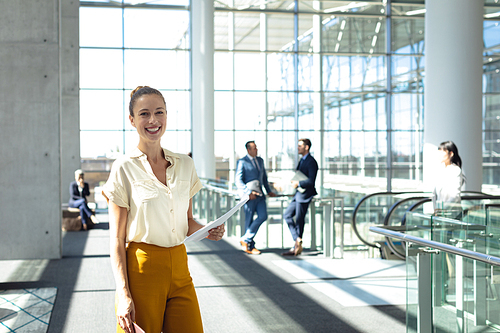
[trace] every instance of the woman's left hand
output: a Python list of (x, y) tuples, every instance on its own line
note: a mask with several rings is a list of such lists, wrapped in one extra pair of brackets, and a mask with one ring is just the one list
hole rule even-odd
[(211, 240), (217, 241), (221, 240), (225, 232), (225, 228), (224, 224), (221, 225), (215, 228), (209, 230), (209, 236), (205, 237)]

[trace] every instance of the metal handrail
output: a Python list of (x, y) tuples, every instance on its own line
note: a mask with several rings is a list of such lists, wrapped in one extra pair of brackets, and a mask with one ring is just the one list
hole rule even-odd
[(236, 192), (223, 189), (219, 187), (214, 186), (207, 184), (203, 184), (205, 188), (209, 189), (216, 192), (225, 194), (234, 196), (238, 196), (238, 194)]
[[(320, 206), (329, 205), (331, 212), (330, 221), (331, 225), (323, 226), (328, 229), (328, 235), (322, 233), (323, 241), (323, 246), (330, 245), (335, 236), (334, 218), (335, 206), (335, 200), (340, 201), (340, 218), (341, 236), (340, 253), (343, 258), (344, 246), (344, 237), (343, 233), (344, 229), (344, 203), (342, 197), (333, 197), (323, 198), (317, 197), (312, 199), (312, 203), (309, 207), (310, 222), (312, 231), (311, 238), (311, 249), (316, 250), (315, 221), (315, 212), (316, 210), (315, 203), (319, 203)], [(225, 196), (238, 200), (240, 195), (235, 191), (231, 191), (215, 186), (204, 183), (204, 188), (207, 192), (205, 208), (206, 212), (204, 215), (207, 219), (218, 217), (222, 212), (220, 211), (219, 202), (221, 196)], [(281, 223), (284, 224), (283, 211), (283, 202), (293, 196), (291, 195), (279, 195), (271, 198), (269, 198), (281, 203)], [(330, 251), (333, 255), (333, 250), (335, 247), (335, 243), (333, 240), (334, 248), (329, 248), (325, 256), (331, 256)], [(232, 219), (228, 220), (228, 235), (231, 234), (232, 227), (230, 226)], [(201, 205), (202, 198), (200, 195), (198, 205), (201, 210), (202, 204)], [(213, 195), (215, 197), (214, 202), (210, 199)], [(282, 246), (284, 245), (282, 231)], [(208, 214), (211, 207), (212, 214)], [(229, 210), (229, 203), (227, 203), (227, 207)], [(268, 242), (266, 238), (266, 246)]]
[[(398, 206), (404, 203), (413, 199), (421, 199), (409, 207), (403, 216), (401, 223), (401, 225), (406, 225), (406, 213), (412, 211), (424, 203), (428, 202), (432, 200), (432, 198), (412, 197), (414, 198), (408, 198), (401, 200), (394, 204), (388, 212), (384, 220), (384, 226), (388, 226), (392, 214)], [(479, 194), (477, 195), (461, 195), (461, 200), (474, 200), (491, 199), (495, 199), (495, 196), (476, 191), (462, 191), (461, 194)], [(406, 255), (400, 252), (389, 237), (386, 237), (387, 245), (396, 256), (404, 260)]]
[(488, 255), (473, 251), (438, 242), (414, 236), (409, 235), (404, 233), (390, 230), (380, 227), (373, 227), (375, 226), (369, 228), (370, 231), (383, 235), (387, 237), (399, 239), (403, 241), (420, 245), (428, 247), (468, 258), (479, 261), (496, 266), (500, 266), (500, 258), (494, 256)]
[(396, 195), (416, 193), (425, 193), (423, 192), (377, 192), (365, 196), (357, 203), (353, 211), (352, 215), (351, 226), (354, 232), (360, 241), (367, 245), (371, 247), (378, 248), (379, 246), (375, 243), (371, 243), (365, 240), (360, 234), (357, 228), (356, 223), (356, 217), (359, 210), (362, 204), (370, 198), (374, 196), (381, 195)]

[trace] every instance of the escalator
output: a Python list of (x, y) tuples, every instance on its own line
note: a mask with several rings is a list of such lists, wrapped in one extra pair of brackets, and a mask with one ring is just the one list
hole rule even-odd
[[(389, 229), (397, 231), (405, 231), (407, 227), (406, 224), (406, 215), (408, 211), (424, 213), (424, 204), (428, 203), (432, 201), (432, 194), (429, 192), (377, 192), (363, 197), (356, 205), (352, 215), (351, 226), (353, 231), (361, 242), (370, 247), (378, 248), (381, 252), (381, 257), (387, 259), (405, 259), (405, 244), (401, 242), (369, 232), (369, 226), (383, 226)], [(484, 206), (489, 205), (500, 204), (500, 196), (494, 196), (475, 191), (462, 191), (462, 205), (464, 213), (463, 220), (470, 223), (481, 224), (487, 223), (485, 213)], [(500, 215), (497, 218), (500, 224)]]

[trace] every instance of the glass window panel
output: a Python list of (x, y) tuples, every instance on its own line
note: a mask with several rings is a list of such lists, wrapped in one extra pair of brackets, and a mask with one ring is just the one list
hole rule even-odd
[(135, 128), (131, 129), (133, 130), (128, 130), (124, 132), (125, 146), (125, 152), (127, 153), (131, 153), (138, 146), (139, 142), (139, 136)]
[[(187, 0), (154, 0), (150, 1), (146, 1), (143, 3), (150, 3), (154, 5), (170, 5), (187, 6), (189, 5), (189, 1)], [(126, 3), (137, 4), (138, 1), (136, 0), (125, 0), (122, 2)]]
[(489, 94), (484, 96), (484, 108), (485, 110), (483, 120), (483, 129), (487, 135), (488, 131), (493, 131), (500, 130), (500, 94)]
[(343, 100), (340, 109), (340, 129), (343, 131), (347, 131), (351, 130), (351, 110), (349, 102), (349, 100)]
[(423, 57), (395, 56), (391, 56), (392, 64), (392, 81), (393, 91), (413, 91), (417, 92), (418, 91), (423, 92), (423, 79), (422, 74), (424, 70), (425, 66)]
[(340, 111), (339, 107), (334, 105), (338, 105), (338, 103), (333, 103), (334, 96), (325, 96), (325, 113), (324, 111), (325, 117), (324, 126), (325, 130), (338, 130), (340, 126), (340, 116), (339, 111)]
[(494, 61), (483, 66), (483, 92), (488, 93), (496, 93), (500, 92), (500, 64), (498, 61)]
[(323, 1), (323, 9), (325, 13), (344, 13), (346, 12), (354, 14), (367, 14), (371, 15), (384, 14), (385, 12), (385, 6), (381, 5), (376, 5), (368, 2), (362, 1), (350, 1), (345, 3), (336, 1)]
[(421, 110), (423, 110), (423, 96), (418, 94), (392, 94), (392, 109), (393, 121), (392, 126), (394, 130), (416, 130), (422, 127)]
[(80, 7), (80, 13), (79, 18), (80, 26), (79, 30), (80, 36), (79, 42), (81, 47), (122, 47), (122, 9), (118, 8), (102, 8)]
[(233, 53), (219, 52), (214, 52), (214, 86), (215, 90), (233, 90)]
[(386, 102), (386, 95), (384, 94), (380, 94), (377, 96), (377, 100), (378, 120), (378, 124), (377, 122), (378, 129), (382, 130), (386, 130), (387, 128), (387, 123)]
[(235, 67), (235, 89), (240, 90), (265, 90), (265, 54), (247, 53), (237, 53), (234, 55)]
[(232, 177), (234, 180), (234, 176), (235, 170), (234, 161), (233, 132), (225, 131), (215, 131), (214, 136), (214, 150), (216, 161), (216, 179), (230, 180)]
[(329, 174), (338, 174), (339, 172), (340, 145), (339, 132), (335, 131), (335, 132), (326, 131), (324, 134), (324, 149), (323, 153), (325, 160), (325, 168)]
[[(161, 140), (161, 145), (169, 150), (177, 153), (186, 154), (191, 152), (191, 131), (183, 131), (167, 130), (163, 136)], [(193, 156), (194, 160), (197, 156)]]
[(351, 82), (351, 90), (356, 90), (362, 87), (364, 78), (364, 74), (366, 69), (365, 58), (361, 57), (351, 57), (351, 72), (350, 76)]
[(295, 157), (297, 153), (297, 144), (294, 131), (273, 131), (268, 133), (268, 156), (276, 165), (276, 169), (281, 170), (295, 170), (296, 167), (295, 162)]
[(339, 91), (340, 61), (340, 57), (334, 56), (323, 56), (323, 90), (328, 91)]
[(318, 93), (299, 93), (299, 110), (298, 129), (302, 131), (305, 130), (310, 130), (319, 129), (320, 127), (321, 109), (320, 111), (321, 105), (320, 101), (321, 95)]
[(123, 143), (123, 131), (80, 131), (80, 156), (84, 158), (107, 157), (112, 158), (122, 155), (124, 150)]
[(363, 90), (385, 90), (386, 86), (386, 77), (385, 56), (374, 56), (367, 58), (367, 66), (364, 75)]
[(352, 155), (352, 144), (353, 146), (352, 137), (352, 132), (341, 132), (340, 135), (340, 161), (339, 159), (340, 174), (345, 175), (352, 175), (352, 166), (356, 163), (356, 159)]
[(393, 155), (392, 159), (393, 177), (403, 179), (414, 179), (414, 173), (415, 163), (414, 148), (415, 132), (393, 132)]
[[(189, 12), (181, 10), (164, 10), (139, 8), (141, 9), (124, 8), (124, 41), (125, 47), (134, 48), (156, 48), (187, 49), (189, 46)], [(147, 26), (147, 31), (143, 28)]]
[(289, 52), (293, 51), (294, 33), (294, 15), (286, 14), (266, 14), (267, 22), (267, 50), (272, 51), (282, 51)]
[(268, 124), (268, 130), (294, 130), (295, 126), (294, 113), (295, 115), (294, 106), (294, 97), (293, 93), (268, 93), (268, 114), (267, 118)]
[(298, 78), (299, 91), (311, 91), (315, 90), (317, 91), (320, 89), (315, 89), (315, 87), (319, 87), (319, 81), (320, 79), (319, 74), (315, 68), (314, 61), (319, 55), (314, 56), (312, 55), (298, 55), (298, 72), (299, 80)]
[(123, 128), (124, 124), (123, 95), (123, 90), (80, 90), (80, 130), (119, 130)]
[[(483, 35), (484, 43), (484, 47), (487, 49), (498, 46), (500, 43), (500, 21), (485, 21), (487, 20), (483, 21), (484, 28)], [(498, 12), (498, 9), (495, 10)], [(496, 50), (497, 50), (498, 53), (498, 47)]]
[(260, 13), (238, 13), (240, 12), (234, 14), (234, 49), (239, 50), (260, 50)]
[(190, 92), (186, 91), (161, 91), (164, 97), (166, 102), (167, 112), (167, 130), (191, 130), (191, 121)]
[(338, 86), (338, 90), (342, 91), (346, 91), (351, 90), (351, 67), (350, 58), (352, 57), (339, 57), (339, 76), (338, 78), (339, 82)]
[(268, 55), (267, 61), (267, 89), (274, 91), (294, 91), (294, 74), (293, 55), (285, 53), (275, 53)]
[(391, 51), (397, 54), (423, 54), (424, 50), (425, 21), (424, 18), (410, 18), (407, 17), (403, 18), (392, 18), (392, 36)]
[[(228, 159), (233, 158), (235, 151), (235, 147), (232, 145), (234, 144), (233, 131), (218, 131), (217, 129), (214, 133), (214, 153), (217, 158)], [(230, 166), (230, 168), (234, 168), (234, 166)]]
[(354, 130), (363, 130), (363, 111), (361, 101), (362, 100), (358, 98), (351, 100), (350, 110), (351, 116), (350, 123), (351, 121), (351, 129)]
[[(315, 50), (314, 43), (314, 33), (316, 32), (314, 29), (314, 23), (313, 25), (314, 20), (320, 20), (321, 16), (317, 15), (299, 14), (298, 19), (299, 17), (298, 23), (299, 21), (298, 32), (298, 47), (299, 51), (306, 52), (319, 52), (319, 42)], [(319, 29), (319, 25), (318, 25), (316, 29)]]
[(365, 95), (364, 98), (365, 98), (363, 102), (363, 126), (364, 130), (377, 130), (378, 120), (377, 114), (378, 112), (377, 107), (376, 100), (373, 95)]
[(379, 53), (385, 53), (385, 18), (382, 16), (378, 18), (374, 17), (366, 17), (325, 16), (322, 21), (323, 26), (322, 43), (322, 51), (327, 52), (366, 53), (366, 54)]
[(265, 110), (265, 93), (239, 92), (235, 92), (235, 130), (264, 130), (266, 126)]
[(233, 92), (214, 92), (214, 126), (215, 130), (233, 130)]
[(185, 51), (142, 50), (125, 50), (125, 87), (128, 89), (134, 89), (139, 85), (147, 85), (157, 89), (189, 89), (190, 79), (189, 52)]
[(123, 89), (123, 61), (122, 50), (102, 49), (80, 49), (80, 88), (114, 89)]
[(229, 50), (230, 47), (229, 34), (230, 29), (229, 29), (231, 22), (230, 18), (232, 15), (232, 13), (224, 12), (214, 12), (214, 46), (215, 50)]

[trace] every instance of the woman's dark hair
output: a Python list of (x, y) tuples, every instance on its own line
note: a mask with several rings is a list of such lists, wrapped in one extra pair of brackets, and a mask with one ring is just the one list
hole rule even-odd
[(161, 92), (156, 89), (152, 88), (148, 86), (138, 86), (138, 87), (134, 89), (131, 93), (131, 99), (129, 105), (129, 112), (132, 117), (134, 116), (133, 109), (138, 98), (139, 98), (145, 95), (149, 95), (154, 94), (160, 96), (166, 105), (165, 100)]
[(455, 164), (461, 168), (462, 166), (462, 161), (459, 155), (458, 150), (458, 149), (455, 144), (451, 141), (445, 141), (440, 144), (438, 148), (439, 150), (443, 150), (454, 153), (453, 154), (451, 158), (451, 164)]

